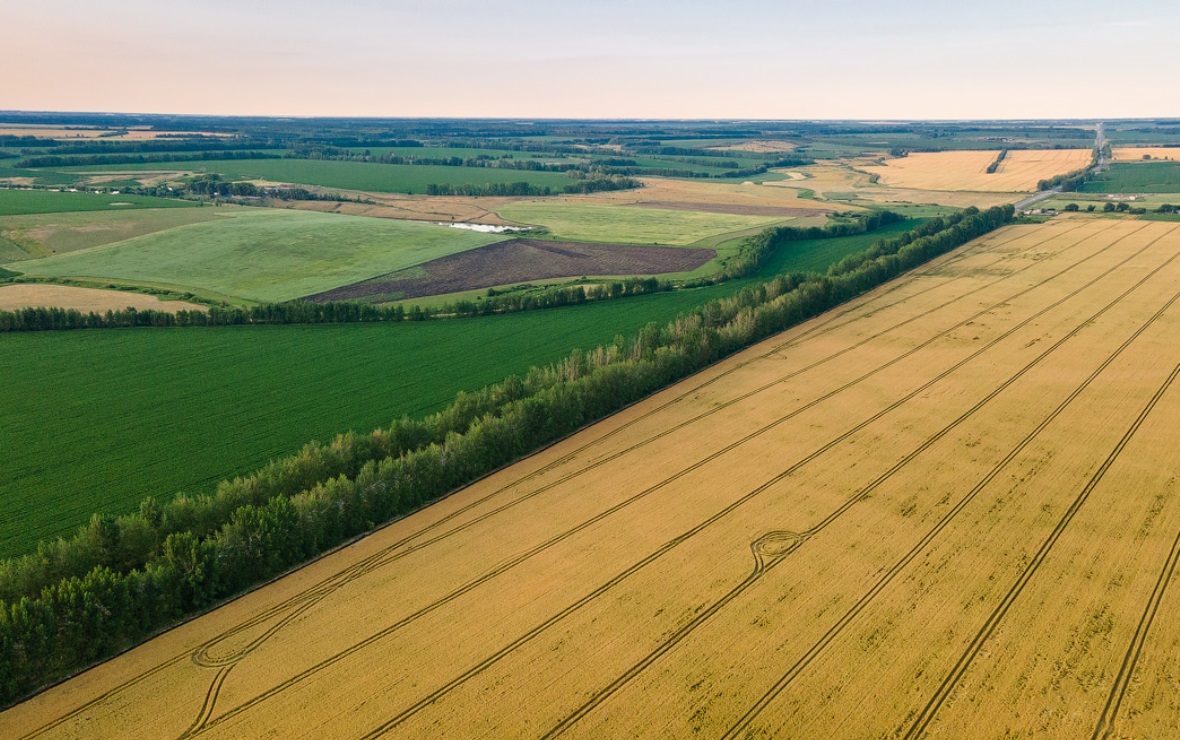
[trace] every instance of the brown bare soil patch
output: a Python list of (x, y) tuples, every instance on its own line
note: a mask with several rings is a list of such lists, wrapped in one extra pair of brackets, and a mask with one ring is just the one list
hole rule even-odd
[(110, 310), (118, 310), (130, 307), (140, 310), (147, 309), (171, 313), (183, 310), (207, 310), (204, 306), (182, 301), (162, 301), (157, 296), (121, 291), (46, 284), (18, 284), (0, 287), (0, 310), (13, 310), (29, 307), (53, 307), (100, 313)]
[(368, 299), (374, 302), (445, 294), (523, 282), (587, 276), (653, 275), (691, 271), (703, 265), (716, 256), (715, 250), (545, 241), (530, 239), (513, 239), (441, 258), (412, 268), (311, 296), (310, 300), (321, 301)]

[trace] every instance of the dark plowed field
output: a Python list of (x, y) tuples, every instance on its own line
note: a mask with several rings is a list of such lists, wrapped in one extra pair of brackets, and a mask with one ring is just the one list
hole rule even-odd
[(513, 239), (431, 261), (422, 265), (310, 296), (309, 300), (320, 302), (361, 299), (374, 302), (439, 295), (529, 281), (587, 276), (659, 275), (696, 269), (715, 257), (715, 250), (662, 247), (556, 242), (528, 239)]

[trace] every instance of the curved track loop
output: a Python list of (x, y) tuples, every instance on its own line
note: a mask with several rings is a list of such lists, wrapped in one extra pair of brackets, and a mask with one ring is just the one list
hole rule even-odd
[[(807, 651), (726, 733), (723, 738), (735, 738), (749, 727), (761, 712), (788, 687), (821, 654), (829, 647), (856, 618), (914, 559), (918, 557), (978, 494), (985, 488), (1113, 362), (1145, 331), (1180, 299), (1178, 292), (1155, 314), (1141, 326), (1100, 365), (963, 497), (950, 509), (918, 543), (899, 560), (815, 643)], [(1073, 331), (1070, 336), (1079, 332), (1092, 318)], [(1116, 299), (1116, 303), (1124, 298), (1125, 294)]]
[(920, 737), (927, 729), (949, 696), (979, 653), (982, 647), (994, 632), (1068, 526), (1155, 407), (1180, 374), (1179, 363), (1157, 391), (1099, 468), (1073, 502), (1040, 548), (981, 628), (948, 675), (944, 678), (936, 692), (904, 735), (908, 739)]
[(1112, 737), (1119, 712), (1137, 665), (1141, 653), (1167, 588), (1175, 574), (1180, 556), (1180, 533), (1178, 533), (1170, 552), (1139, 622), (1136, 631), (1125, 655), (1101, 715), (1092, 736), (1092, 740), (1098, 740)]
[[(713, 384), (751, 363), (773, 355), (808, 338), (828, 333), (852, 322), (914, 299), (942, 286), (932, 286), (863, 312), (872, 303), (904, 287), (905, 282), (900, 282), (886, 290), (845, 310), (836, 312), (823, 321), (758, 355), (735, 365), (554, 461), (425, 527), (311, 587), (305, 591), (264, 611), (209, 640), (194, 651), (186, 651), (122, 683), (69, 713), (37, 729), (25, 737), (36, 737), (164, 670), (190, 659), (198, 665), (219, 668), (235, 665), (276, 633), (325, 597), (350, 582), (405, 555), (399, 548), (517, 486), (565, 464), (589, 448)], [(831, 360), (886, 334), (1033, 267), (1029, 265), (957, 296), (927, 311), (921, 312), (766, 386), (770, 387)], [(259, 637), (221, 657), (210, 657), (216, 646), (281, 615), (279, 621)], [(998, 243), (989, 242), (986, 237), (976, 244), (913, 275), (928, 274), (929, 269), (940, 269), (973, 256), (980, 247), (997, 248), (1022, 237), (1018, 235)], [(1055, 233), (1015, 254), (1028, 254), (1079, 229), (1080, 225)], [(1107, 251), (1113, 243), (1041, 282), (1040, 285)], [(1054, 256), (1066, 253), (1102, 233), (1097, 231), (1055, 252)], [(613, 459), (666, 435), (669, 429), (609, 457)], [(188, 732), (200, 732), (212, 712), (212, 704), (201, 715)], [(465, 529), (470, 522), (429, 541), (435, 542)], [(221, 684), (216, 677), (209, 693), (215, 698)], [(1011, 297), (979, 313), (977, 317), (1016, 297)], [(498, 513), (520, 502), (514, 501), (490, 513)], [(563, 482), (586, 471), (576, 471), (558, 481)], [(1011, 256), (1005, 255), (988, 265), (999, 264)], [(705, 413), (684, 423), (691, 423), (709, 415)], [(596, 467), (606, 461), (597, 461), (591, 465)], [(525, 494), (530, 498), (541, 491)], [(838, 321), (850, 315), (849, 321)]]
[(233, 664), (220, 668), (217, 673), (197, 717), (185, 732), (179, 736), (179, 740), (186, 740), (203, 727), (213, 712), (219, 693), (233, 666)]
[[(699, 524), (661, 547), (582, 598), (486, 659), (417, 702), (368, 734), (367, 738), (379, 736), (400, 724), (494, 664), (532, 639), (689, 539), (717, 522), (848, 438), (913, 399), (1042, 315), (1072, 298), (1106, 277), (1109, 273), (1094, 278), (1075, 290), (1020, 322), (970, 355), (860, 424), (829, 442)], [(1063, 344), (1087, 324), (1100, 316), (1166, 266), (1162, 265), (1114, 301), (1082, 323), (948, 426), (938, 432), (865, 489), (855, 495), (814, 526), (799, 534), (803, 542), (828, 526), (916, 457), (975, 413), (993, 398), (1025, 374)], [(1157, 243), (1162, 235), (1124, 259), (1109, 271), (1115, 271)], [(374, 635), (365, 645), (384, 635)], [(236, 708), (218, 721), (236, 713)], [(318, 665), (306, 673), (319, 671)], [(287, 687), (276, 687), (275, 693)], [(302, 680), (301, 675), (292, 680)]]

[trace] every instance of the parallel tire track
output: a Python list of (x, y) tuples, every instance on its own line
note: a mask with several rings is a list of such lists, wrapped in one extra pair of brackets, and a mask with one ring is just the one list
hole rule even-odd
[(1032, 559), (978, 632), (905, 735), (907, 739), (917, 738), (925, 732), (934, 718), (981, 650), (1035, 574), (1065, 530), (1113, 465), (1139, 429), (1180, 373), (1179, 363), (1161, 387), (1156, 392), (1131, 426), (1073, 502)]
[[(735, 738), (750, 725), (765, 708), (774, 700), (823, 652), (831, 645), (856, 618), (916, 557), (920, 555), (977, 495), (985, 488), (1114, 361), (1148, 328), (1180, 299), (1179, 293), (1174, 296), (1111, 355), (1078, 387), (1007, 454), (985, 477), (951, 508), (919, 542), (887, 571), (794, 665), (725, 733), (724, 738)], [(1083, 328), (1083, 323), (1075, 332)]]
[[(938, 533), (1054, 419), (1154, 322), (1180, 298), (1178, 292), (1111, 355), (1045, 419), (1041, 422), (963, 499), (895, 566), (883, 578), (822, 640), (741, 719), (724, 737), (733, 737), (748, 725), (766, 705), (792, 681), (893, 578), (936, 537)], [(868, 495), (915, 459), (936, 441), (975, 413), (1030, 370), (1080, 332), (1088, 325), (1122, 301), (1178, 257), (1174, 256), (1095, 314), (1083, 322), (954, 422), (904, 458), (894, 467), (853, 496), (833, 513), (801, 535), (804, 542), (819, 532), (854, 504), (865, 499)], [(780, 561), (775, 561), (728, 593), (718, 602), (682, 627), (667, 641), (594, 696), (547, 734), (546, 738), (556, 737), (562, 734), (718, 612)]]
[(1139, 622), (1135, 633), (1122, 662), (1121, 666), (1096, 727), (1092, 735), (1092, 740), (1108, 738), (1113, 735), (1116, 721), (1142, 651), (1168, 586), (1172, 580), (1180, 560), (1180, 533), (1178, 533), (1170, 552)]
[[(1074, 297), (1109, 275), (1109, 271), (1093, 279), (1057, 301), (1027, 318), (922, 386), (821, 447), (770, 480), (740, 498), (695, 527), (672, 540), (565, 609), (539, 625), (520, 638), (417, 702), (365, 737), (375, 737), (383, 734), (500, 660), (508, 654), (675, 548), (856, 433), (912, 399), (1045, 313)], [(801, 536), (808, 537), (826, 527), (860, 500), (854, 497)], [(871, 486), (875, 488), (907, 462), (951, 430), (946, 429), (937, 434)], [(1031, 367), (1027, 367), (953, 424), (959, 424)], [(1121, 261), (1110, 272), (1115, 271), (1157, 243), (1161, 236)], [(209, 725), (214, 725), (236, 713), (243, 705)], [(1053, 346), (1033, 362), (1037, 362), (1059, 345)], [(321, 669), (317, 666), (305, 672), (309, 675)], [(286, 689), (279, 685), (271, 695)], [(373, 635), (372, 643), (384, 635)], [(300, 675), (291, 680), (303, 680)], [(1076, 331), (1090, 320), (1082, 323)]]

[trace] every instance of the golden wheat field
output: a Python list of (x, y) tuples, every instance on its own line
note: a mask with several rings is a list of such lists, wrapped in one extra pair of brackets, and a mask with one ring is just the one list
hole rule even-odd
[(1160, 159), (1165, 160), (1180, 160), (1180, 147), (1122, 147), (1113, 149), (1114, 160), (1121, 162), (1135, 162), (1150, 161), (1143, 158), (1147, 156), (1154, 160)]
[(1060, 218), (1004, 228), (822, 317), (766, 341), (266, 587), (172, 631), (0, 715), (2, 737), (281, 738), (558, 737), (1174, 737), (1180, 734), (1180, 586), (1172, 582), (1180, 552), (1180, 382), (1180, 224)]
[(108, 310), (119, 310), (131, 307), (140, 310), (153, 310), (174, 313), (181, 310), (207, 310), (207, 307), (183, 301), (163, 301), (156, 296), (122, 291), (47, 284), (15, 284), (0, 287), (0, 310), (13, 310), (28, 307), (54, 307), (102, 313)]
[(871, 182), (870, 175), (863, 171), (864, 166), (876, 160), (865, 161), (851, 160), (847, 163), (826, 163), (791, 169), (785, 172), (793, 177), (788, 180), (766, 182), (763, 188), (810, 190), (819, 198), (839, 206), (855, 203), (859, 205), (874, 204), (885, 205), (934, 204), (965, 208), (971, 206), (985, 208), (1015, 201), (1020, 197), (1009, 193), (982, 193), (978, 192), (921, 190), (893, 187)]
[(1091, 151), (1083, 149), (1025, 150), (1014, 149), (1009, 151), (995, 173), (988, 174), (987, 167), (998, 158), (999, 151), (948, 151), (928, 153), (916, 152), (902, 158), (888, 159), (884, 164), (862, 167), (864, 171), (879, 175), (881, 184), (903, 188), (938, 191), (1011, 192), (1034, 192), (1040, 180), (1079, 169), (1090, 163)]

